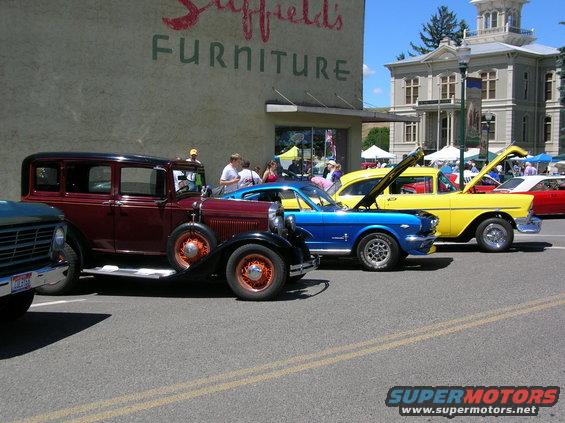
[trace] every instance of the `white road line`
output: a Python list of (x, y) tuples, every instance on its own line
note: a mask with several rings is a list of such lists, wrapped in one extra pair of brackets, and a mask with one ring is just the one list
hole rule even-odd
[(541, 238), (550, 237), (565, 237), (565, 235), (558, 235), (540, 234), (517, 234), (516, 237), (537, 237)]
[(48, 306), (53, 305), (70, 303), (86, 301), (86, 299), (77, 299), (73, 300), (61, 300), (57, 301), (40, 303), (32, 304), (31, 307), (35, 307)]
[(545, 247), (545, 249), (554, 249), (565, 250), (565, 247), (557, 246), (552, 246), (550, 247)]

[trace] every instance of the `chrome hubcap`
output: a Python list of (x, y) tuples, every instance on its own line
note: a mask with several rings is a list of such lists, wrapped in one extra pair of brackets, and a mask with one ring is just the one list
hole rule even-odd
[(506, 243), (507, 239), (507, 234), (505, 228), (499, 224), (493, 223), (488, 225), (485, 229), (484, 234), (484, 241), (489, 247), (498, 249), (502, 247)]
[(194, 243), (190, 242), (185, 244), (184, 248), (184, 252), (185, 256), (189, 258), (193, 258), (197, 256), (199, 252), (198, 246)]
[(390, 254), (390, 250), (389, 246), (384, 240), (377, 239), (368, 243), (365, 247), (365, 257), (375, 265), (381, 264), (387, 260)]
[(252, 265), (247, 268), (246, 276), (251, 280), (255, 282), (261, 279), (263, 272), (261, 268), (256, 265)]

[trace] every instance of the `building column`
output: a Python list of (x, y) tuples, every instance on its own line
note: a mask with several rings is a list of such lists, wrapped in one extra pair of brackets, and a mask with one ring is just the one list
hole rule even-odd
[(450, 129), (451, 127), (450, 136), (450, 145), (453, 146), (454, 146), (455, 136), (455, 115), (453, 111), (451, 112), (450, 113)]
[(425, 145), (427, 130), (427, 113), (425, 112), (423, 112), (422, 117), (422, 130), (421, 141), (421, 145), (423, 146)]

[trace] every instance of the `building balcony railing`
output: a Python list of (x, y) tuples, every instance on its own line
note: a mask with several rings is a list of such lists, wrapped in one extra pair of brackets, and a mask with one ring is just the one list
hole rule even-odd
[(444, 110), (450, 109), (448, 110), (454, 109), (460, 107), (461, 101), (459, 98), (450, 98), (447, 99), (418, 100), (415, 107), (416, 109), (424, 111), (429, 110), (435, 110), (439, 109)]
[(473, 31), (465, 30), (464, 38), (470, 38), (475, 37), (486, 36), (495, 34), (508, 33), (534, 37), (534, 29), (525, 29), (509, 26), (507, 23), (505, 26), (499, 27), (481, 29)]

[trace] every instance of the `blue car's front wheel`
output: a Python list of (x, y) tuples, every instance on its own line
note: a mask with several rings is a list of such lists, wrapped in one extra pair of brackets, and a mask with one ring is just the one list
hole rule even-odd
[(362, 265), (366, 270), (373, 271), (384, 271), (393, 269), (398, 264), (400, 256), (400, 249), (396, 240), (390, 235), (383, 233), (372, 233), (363, 237), (359, 243), (357, 249), (357, 256)]

